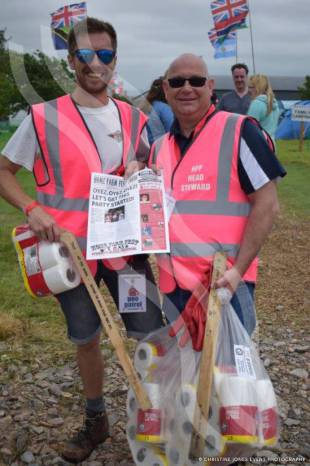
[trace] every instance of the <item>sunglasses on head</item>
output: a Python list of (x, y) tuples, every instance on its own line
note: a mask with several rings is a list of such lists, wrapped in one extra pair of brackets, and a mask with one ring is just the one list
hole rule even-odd
[(207, 80), (207, 77), (193, 76), (193, 77), (187, 78), (179, 77), (169, 78), (168, 81), (170, 87), (173, 88), (179, 88), (183, 87), (186, 81), (188, 81), (191, 87), (200, 87), (204, 86)]
[(113, 60), (115, 56), (115, 51), (110, 50), (106, 49), (95, 50), (89, 49), (77, 49), (74, 53), (74, 54), (78, 59), (81, 63), (87, 64), (91, 63), (95, 56), (96, 55), (102, 63), (106, 64), (106, 65), (110, 64)]

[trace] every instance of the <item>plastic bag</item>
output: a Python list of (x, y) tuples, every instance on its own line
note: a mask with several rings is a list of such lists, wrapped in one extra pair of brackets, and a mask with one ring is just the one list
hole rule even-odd
[[(222, 301), (222, 305), (213, 378), (213, 383), (203, 456), (205, 464), (228, 464), (250, 455), (259, 448), (276, 443), (278, 436), (278, 414), (276, 400), (272, 385), (253, 343), (237, 317), (226, 296)], [(170, 325), (153, 333), (137, 345), (134, 360), (134, 364), (152, 403), (152, 409), (143, 412), (139, 407), (133, 391), (129, 390), (127, 400), (128, 421), (126, 430), (128, 440), (135, 464), (142, 466), (184, 466), (201, 465), (200, 459), (191, 457), (190, 450), (201, 353), (193, 350), (191, 340), (184, 348), (179, 345), (177, 339), (169, 336)]]

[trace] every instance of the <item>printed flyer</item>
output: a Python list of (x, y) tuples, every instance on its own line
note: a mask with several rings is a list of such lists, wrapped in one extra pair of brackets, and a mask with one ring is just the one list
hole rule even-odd
[(158, 253), (169, 252), (168, 220), (165, 194), (162, 176), (156, 174), (149, 168), (135, 173), (127, 180), (117, 176), (98, 173), (92, 173), (91, 186), (89, 200), (87, 246), (87, 259), (97, 259), (112, 258), (144, 253)]

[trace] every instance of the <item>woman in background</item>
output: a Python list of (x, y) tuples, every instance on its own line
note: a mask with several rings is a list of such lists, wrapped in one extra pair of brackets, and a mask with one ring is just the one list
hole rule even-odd
[(157, 139), (164, 134), (170, 130), (174, 117), (173, 113), (170, 107), (167, 103), (162, 86), (163, 81), (163, 77), (154, 80), (150, 88), (146, 97), (146, 102), (142, 109), (149, 117), (147, 124), (148, 137), (150, 145)]
[(250, 77), (248, 89), (252, 99), (248, 111), (248, 115), (257, 119), (261, 125), (263, 129), (267, 131), (274, 141), (275, 139), (275, 134), (278, 124), (280, 113), (279, 107), (270, 84), (270, 82), (267, 76), (262, 74), (258, 74)]

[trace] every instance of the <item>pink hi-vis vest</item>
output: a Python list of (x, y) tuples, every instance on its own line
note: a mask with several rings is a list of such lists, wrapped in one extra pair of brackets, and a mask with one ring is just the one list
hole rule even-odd
[[(247, 117), (226, 112), (214, 112), (211, 108), (204, 124), (195, 133), (191, 144), (182, 158), (174, 137), (168, 134), (157, 140), (153, 146), (150, 163), (163, 170), (166, 191), (170, 192), (176, 201), (169, 223), (171, 255), (157, 255), (160, 273), (159, 281), (161, 292), (168, 293), (173, 291), (177, 283), (183, 289), (192, 290), (196, 287), (211, 265), (215, 252), (224, 251), (227, 255), (228, 267), (233, 265), (241, 243), (250, 210), (250, 205), (247, 197), (240, 185), (238, 174), (238, 157), (242, 125)], [(244, 280), (255, 282), (257, 275), (257, 259), (255, 259), (243, 276)]]
[[(47, 212), (54, 217), (59, 226), (73, 233), (77, 238), (81, 248), (85, 253), (87, 230), (88, 208), (91, 172), (102, 172), (100, 157), (94, 141), (77, 107), (69, 95), (67, 95), (48, 102), (34, 105), (31, 110), (34, 126), (41, 151), (41, 158), (36, 159), (33, 171), (36, 182), (37, 198)], [(122, 101), (114, 100), (118, 110), (121, 124), (123, 143), (122, 167), (116, 167), (110, 173), (121, 175), (129, 162), (135, 159), (135, 154), (139, 150), (140, 134), (148, 118), (137, 109)], [(108, 268), (118, 270), (125, 266), (127, 258), (117, 258), (103, 261)], [(97, 261), (87, 261), (93, 273), (96, 273)]]

